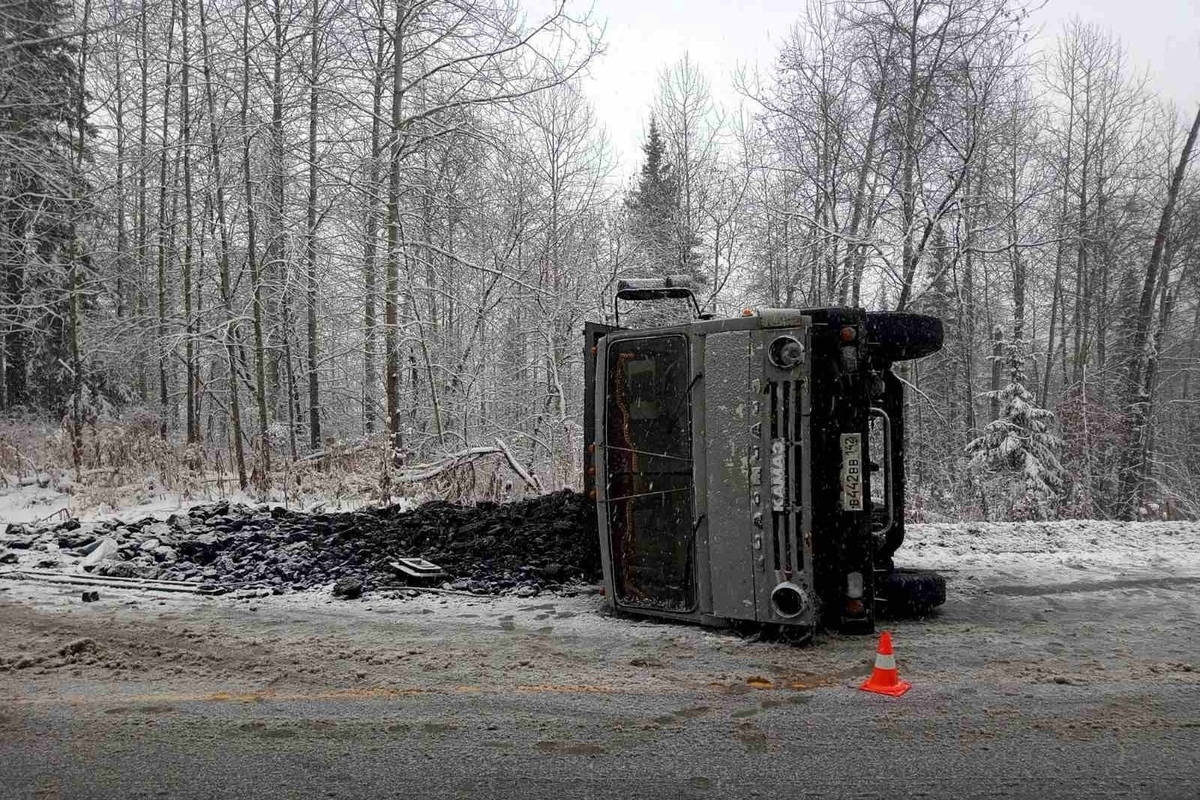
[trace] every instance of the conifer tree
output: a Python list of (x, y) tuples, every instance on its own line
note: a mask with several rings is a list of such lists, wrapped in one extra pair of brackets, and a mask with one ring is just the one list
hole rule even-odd
[(70, 357), (70, 333), (66, 328), (69, 286), (64, 263), (73, 244), (76, 219), (83, 209), (76, 140), (92, 132), (83, 118), (74, 42), (62, 35), (63, 20), (70, 11), (65, 3), (39, 0), (17, 0), (0, 7), (0, 197), (0, 409), (30, 403), (63, 413), (71, 379), (65, 366)]
[(1002, 410), (998, 418), (988, 424), (983, 433), (967, 445), (967, 453), (972, 456), (970, 464), (972, 471), (992, 479), (1008, 498), (1008, 515), (1013, 518), (1046, 519), (1053, 515), (1063, 486), (1063, 469), (1058, 457), (1063, 441), (1054, 433), (1055, 421), (1053, 412), (1038, 406), (1034, 395), (1027, 387), (1025, 365), (1027, 358), (1019, 341), (1003, 342), (1004, 354), (996, 357), (1006, 360), (1009, 374), (1009, 384), (990, 394), (998, 400)]
[(682, 230), (679, 224), (680, 188), (675, 170), (668, 158), (667, 147), (654, 117), (651, 117), (646, 140), (642, 147), (644, 159), (637, 185), (629, 194), (625, 202), (631, 234), (639, 249), (643, 268), (651, 275), (692, 274), (696, 271), (692, 254), (698, 243), (694, 235)]
[(644, 256), (647, 267), (656, 274), (667, 274), (671, 272), (671, 237), (674, 213), (678, 198), (678, 187), (667, 158), (665, 145), (655, 119), (651, 116), (646, 141), (642, 147), (644, 158), (637, 186), (631, 191), (626, 204), (632, 234)]

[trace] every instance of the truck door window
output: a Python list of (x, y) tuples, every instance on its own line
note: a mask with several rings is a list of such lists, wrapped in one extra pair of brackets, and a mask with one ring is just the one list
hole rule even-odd
[(679, 334), (614, 342), (609, 348), (606, 423), (609, 534), (618, 604), (678, 611), (694, 609), (693, 483), (689, 386), (690, 376), (687, 339)]

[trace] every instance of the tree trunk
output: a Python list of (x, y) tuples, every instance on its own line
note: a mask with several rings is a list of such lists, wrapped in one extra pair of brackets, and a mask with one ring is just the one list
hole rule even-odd
[(83, 32), (79, 53), (77, 103), (75, 122), (78, 135), (74, 157), (74, 168), (72, 178), (72, 202), (70, 210), (71, 239), (69, 243), (69, 333), (71, 356), (71, 440), (72, 462), (77, 474), (82, 465), (82, 410), (83, 370), (81, 331), (81, 305), (82, 283), (81, 274), (85, 257), (83, 240), (77, 225), (84, 212), (82, 193), (85, 189), (83, 170), (86, 153), (87, 118), (86, 99), (86, 81), (91, 0), (84, 0), (81, 27)]
[(184, 242), (182, 262), (182, 292), (184, 307), (186, 388), (185, 393), (186, 421), (186, 441), (190, 446), (198, 440), (198, 421), (195, 404), (197, 376), (194, 353), (192, 293), (193, 219), (192, 186), (190, 148), (191, 144), (190, 105), (190, 60), (188, 0), (182, 0), (181, 6), (182, 56), (180, 91), (181, 97), (180, 101), (182, 145), (180, 154), (183, 172), (184, 224)]
[(1089, 69), (1085, 77), (1087, 82), (1085, 88), (1083, 132), (1078, 198), (1076, 210), (1076, 256), (1075, 301), (1072, 316), (1072, 331), (1073, 351), (1071, 380), (1074, 385), (1081, 382), (1083, 369), (1088, 360), (1086, 334), (1088, 309), (1091, 302), (1091, 289), (1088, 272), (1089, 243), (1087, 217), (1089, 206), (1089, 179), (1093, 154), (1092, 108), (1093, 94), (1091, 83), (1093, 75)]
[(922, 6), (918, 3), (913, 3), (911, 25), (908, 35), (908, 70), (905, 101), (905, 113), (901, 145), (901, 198), (902, 214), (901, 221), (903, 241), (902, 252), (902, 284), (896, 309), (904, 310), (909, 298), (917, 264), (917, 256), (914, 243), (916, 207), (915, 167), (918, 145), (916, 133), (918, 89), (917, 79), (918, 61), (917, 43), (919, 19)]
[(218, 232), (218, 265), (225, 329), (224, 335), (229, 371), (229, 407), (232, 444), (240, 489), (245, 490), (247, 484), (237, 377), (237, 350), (238, 346), (237, 323), (234, 316), (229, 257), (230, 246), (226, 212), (225, 190), (221, 165), (221, 154), (216, 117), (216, 105), (212, 82), (211, 52), (209, 48), (204, 0), (198, 0), (204, 66), (205, 91), (210, 130), (212, 166), (214, 176)]
[[(859, 169), (851, 216), (847, 233), (846, 263), (843, 269), (845, 274), (852, 276), (852, 306), (858, 306), (861, 280), (861, 268), (859, 264), (860, 245), (856, 244), (858, 239), (863, 215), (867, 200), (866, 196), (868, 181), (873, 161), (878, 129), (880, 124), (884, 105), (882, 90), (876, 100), (862, 162)], [(846, 293), (844, 283), (843, 290), (839, 297), (844, 301)]]
[(268, 485), (271, 468), (271, 451), (268, 427), (267, 404), (267, 390), (265, 369), (263, 285), (262, 270), (257, 251), (257, 230), (251, 167), (251, 137), (248, 125), (248, 109), (250, 97), (250, 58), (249, 35), (251, 0), (244, 0), (242, 35), (243, 69), (242, 100), (240, 110), (240, 124), (243, 136), (243, 173), (246, 208), (247, 257), (251, 274), (253, 297), (253, 327), (255, 362), (255, 388), (259, 433), (259, 446), (263, 486)]
[(169, 147), (168, 143), (170, 116), (171, 76), (170, 67), (174, 41), (175, 4), (172, 0), (167, 40), (167, 66), (164, 79), (163, 109), (159, 171), (157, 281), (159, 386), (160, 420), (160, 437), (167, 438), (169, 412), (168, 405), (168, 379), (167, 322), (168, 291), (166, 282), (168, 221), (166, 210), (167, 200), (167, 166)]
[(1008, 174), (1008, 185), (1010, 205), (1007, 216), (1008, 220), (1008, 248), (1010, 264), (1012, 272), (1013, 296), (1013, 345), (1019, 348), (1023, 355), (1030, 351), (1024, 346), (1026, 303), (1026, 266), (1018, 246), (1020, 201), (1019, 195), (1020, 155), (1018, 144), (1018, 134), (1020, 123), (1021, 106), (1014, 103), (1010, 120), (1013, 129)]
[(1154, 238), (1151, 255), (1145, 272), (1131, 349), (1131, 366), (1129, 374), (1129, 393), (1126, 414), (1124, 452), (1120, 477), (1120, 498), (1128, 519), (1135, 519), (1141, 498), (1136, 490), (1144, 478), (1140, 469), (1140, 457), (1149, 422), (1149, 394), (1142, 380), (1148, 369), (1149, 355), (1147, 345), (1153, 317), (1153, 307), (1157, 282), (1179, 192), (1200, 127), (1200, 109), (1199, 107), (1170, 182), (1165, 203)]
[[(965, 209), (964, 218), (966, 230), (961, 247), (965, 251), (962, 256), (963, 271), (961, 290), (958, 294), (957, 309), (958, 318), (961, 322), (963, 334), (961, 346), (962, 358), (962, 399), (968, 436), (974, 437), (977, 426), (975, 387), (975, 340), (976, 326), (975, 303), (975, 263), (974, 240), (976, 207), (972, 204)], [(965, 195), (970, 197), (974, 176), (969, 173), (965, 181)]]
[(1170, 266), (1174, 248), (1169, 244), (1165, 251), (1159, 283), (1161, 296), (1157, 326), (1148, 352), (1142, 387), (1142, 396), (1146, 398), (1147, 409), (1146, 413), (1147, 431), (1141, 438), (1137, 469), (1138, 480), (1135, 494), (1140, 497), (1146, 496), (1150, 475), (1153, 432), (1148, 425), (1153, 407), (1155, 383), (1164, 340), (1174, 306), (1176, 292), (1171, 290), (1169, 283)]
[(288, 284), (288, 272), (282, 275), (283, 287), (280, 299), (280, 325), (282, 340), (283, 373), (280, 387), (283, 391), (289, 434), (289, 452), (291, 460), (295, 461), (298, 455), (297, 442), (297, 427), (299, 423), (298, 395), (294, 365), (292, 343), (293, 323), (291, 307), (291, 290)]
[(4, 291), (5, 303), (11, 311), (4, 335), (3, 398), (5, 408), (12, 408), (24, 404), (27, 400), (27, 365), (26, 334), (23, 317), (26, 271), (24, 255), (20, 248), (26, 237), (27, 221), (25, 212), (17, 211), (10, 222), (6, 221), (6, 254), (2, 264), (4, 271)]
[[(1055, 352), (1056, 323), (1061, 301), (1065, 307), (1065, 301), (1062, 296), (1062, 276), (1065, 253), (1065, 244), (1066, 222), (1069, 211), (1069, 185), (1072, 162), (1072, 143), (1074, 115), (1068, 114), (1067, 147), (1064, 163), (1062, 167), (1062, 190), (1059, 211), (1058, 233), (1061, 240), (1056, 244), (1054, 279), (1052, 291), (1045, 371), (1042, 386), (1042, 403), (1049, 408), (1049, 388)], [(1064, 373), (1063, 377), (1064, 383), (1067, 377)]]
[(993, 421), (999, 418), (1001, 411), (999, 395), (1001, 389), (1002, 371), (1002, 364), (1005, 353), (1002, 328), (996, 327), (991, 330), (992, 345), (990, 397), (989, 404), (990, 413), (989, 419)]
[(317, 264), (316, 241), (318, 189), (317, 138), (319, 98), (317, 88), (318, 72), (320, 11), (319, 0), (311, 0), (311, 33), (309, 105), (307, 230), (306, 235), (307, 287), (306, 309), (307, 315), (307, 371), (309, 418), (309, 445), (312, 452), (321, 448), (321, 427), (319, 398), (317, 302)]
[[(147, 7), (143, 3), (139, 11), (138, 52), (140, 75), (140, 103), (138, 145), (137, 248), (138, 281), (134, 294), (134, 315), (140, 325), (148, 309), (145, 294), (149, 274), (148, 253), (148, 212), (147, 193), (148, 189), (147, 168), (149, 124), (149, 66)], [(138, 357), (135, 371), (135, 383), (137, 396), (144, 402), (149, 398), (146, 377), (146, 358)], [(137, 349), (140, 355), (146, 354), (144, 347), (140, 342)]]
[(400, 0), (396, 6), (393, 34), (393, 61), (391, 107), (391, 127), (388, 146), (389, 160), (389, 181), (387, 215), (387, 249), (385, 303), (385, 386), (388, 424), (393, 450), (399, 453), (403, 447), (399, 401), (400, 356), (397, 325), (398, 319), (400, 224), (399, 218), (401, 150), (401, 128), (403, 109), (403, 84), (404, 30), (406, 3)]
[[(267, 204), (268, 216), (268, 232), (267, 255), (263, 270), (266, 280), (270, 282), (275, 292), (269, 302), (283, 304), (287, 289), (283, 214), (285, 199), (284, 174), (284, 103), (282, 66), (286, 34), (283, 13), (282, 0), (274, 0), (272, 8), (273, 36), (273, 59), (271, 87), (270, 164), (270, 184)], [(292, 370), (290, 362), (285, 367), (286, 376), (281, 376), (280, 363), (281, 353), (290, 355), (289, 315), (281, 308), (272, 308), (267, 318), (279, 321), (278, 326), (274, 326), (268, 336), (268, 348), (272, 356), (268, 364), (267, 382), (273, 402), (275, 415), (278, 416), (278, 397), (283, 396), (289, 404), (285, 415), (290, 421), (289, 447), (292, 458), (296, 455), (293, 413), (290, 406)]]
[(123, 320), (127, 313), (126, 300), (129, 263), (129, 248), (126, 207), (126, 164), (128, 157), (126, 140), (125, 111), (125, 80), (122, 61), (123, 47), (117, 46), (114, 50), (114, 72), (115, 104), (114, 115), (116, 146), (115, 160), (116, 174), (115, 188), (117, 249), (115, 267), (115, 282), (114, 313), (118, 320)]
[(364, 432), (369, 435), (374, 432), (375, 423), (376, 345), (376, 307), (377, 283), (376, 264), (379, 229), (379, 169), (382, 152), (380, 135), (384, 78), (383, 58), (385, 39), (385, 25), (381, 3), (380, 17), (376, 22), (378, 27), (375, 54), (372, 103), (371, 152), (366, 199), (367, 206), (364, 248), (364, 344), (363, 411)]

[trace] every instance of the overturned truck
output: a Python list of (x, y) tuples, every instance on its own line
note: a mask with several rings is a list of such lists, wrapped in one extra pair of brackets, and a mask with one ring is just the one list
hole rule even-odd
[[(928, 316), (847, 308), (746, 309), (740, 318), (715, 319), (701, 312), (685, 280), (667, 279), (621, 281), (615, 298), (618, 326), (590, 324), (586, 328), (585, 489), (596, 505), (606, 602), (616, 611), (715, 625), (752, 622), (806, 635), (821, 626), (848, 632), (870, 632), (880, 614), (923, 612), (945, 601), (945, 583), (938, 574), (896, 569), (891, 558), (904, 539), (904, 384), (891, 370), (893, 363), (933, 353), (942, 346), (942, 323)], [(637, 328), (619, 326), (621, 303), (671, 300), (690, 302), (694, 317), (683, 323)]]

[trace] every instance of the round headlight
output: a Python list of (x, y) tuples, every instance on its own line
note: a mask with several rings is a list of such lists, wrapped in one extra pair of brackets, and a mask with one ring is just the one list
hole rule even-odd
[(789, 370), (797, 366), (803, 361), (804, 353), (804, 345), (792, 336), (779, 336), (771, 344), (768, 351), (768, 356), (772, 364), (781, 369)]
[(807, 611), (812, 605), (806, 593), (801, 587), (790, 581), (786, 581), (779, 584), (772, 590), (770, 598), (773, 608), (777, 616), (786, 619), (791, 619), (799, 616)]

